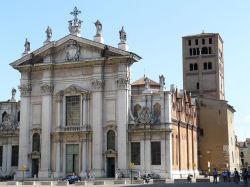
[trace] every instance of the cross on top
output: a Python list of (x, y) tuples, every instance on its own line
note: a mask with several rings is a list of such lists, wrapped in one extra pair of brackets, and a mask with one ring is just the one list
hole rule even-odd
[(79, 11), (75, 5), (73, 12), (70, 12), (70, 14), (74, 16), (74, 20), (77, 20), (78, 13), (79, 15), (81, 13), (80, 9)]

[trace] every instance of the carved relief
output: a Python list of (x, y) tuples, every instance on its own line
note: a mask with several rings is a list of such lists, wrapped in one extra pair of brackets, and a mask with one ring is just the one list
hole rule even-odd
[(150, 123), (151, 123), (151, 115), (148, 107), (143, 107), (143, 109), (139, 112), (138, 121), (140, 123), (145, 123), (143, 124)]
[(44, 83), (40, 86), (42, 94), (52, 94), (54, 89), (54, 86), (50, 84)]
[(71, 40), (67, 46), (66, 49), (66, 60), (69, 61), (79, 61), (80, 55), (80, 46), (75, 40)]
[(97, 91), (102, 89), (104, 86), (104, 81), (102, 80), (95, 79), (91, 80), (91, 85), (93, 90), (97, 90)]
[(117, 86), (117, 88), (127, 88), (128, 82), (129, 84), (129, 79), (128, 78), (124, 79), (126, 78), (120, 78), (115, 81)]
[(19, 89), (21, 93), (21, 97), (30, 96), (30, 94), (32, 90), (32, 88), (30, 84), (26, 84), (28, 85), (21, 85), (20, 84)]
[(14, 117), (10, 114), (6, 114), (3, 119), (3, 121), (4, 122), (0, 123), (0, 134), (4, 133), (4, 134), (8, 133), (7, 134), (11, 133), (9, 134), (15, 133), (16, 130), (19, 129), (19, 123), (15, 122)]

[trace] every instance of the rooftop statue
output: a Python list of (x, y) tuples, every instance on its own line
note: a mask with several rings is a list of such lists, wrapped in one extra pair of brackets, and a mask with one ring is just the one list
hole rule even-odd
[(96, 27), (96, 36), (101, 36), (102, 34), (102, 25), (100, 21), (98, 20), (94, 23)]
[(30, 43), (27, 38), (26, 38), (24, 46), (25, 47), (24, 54), (27, 54), (30, 50)]
[(51, 41), (52, 33), (52, 29), (48, 26), (45, 32), (46, 34), (46, 38), (47, 36), (46, 42), (50, 42)]
[(122, 43), (126, 43), (127, 38), (127, 34), (126, 33), (123, 26), (122, 25), (122, 29), (119, 31), (120, 37), (120, 42)]

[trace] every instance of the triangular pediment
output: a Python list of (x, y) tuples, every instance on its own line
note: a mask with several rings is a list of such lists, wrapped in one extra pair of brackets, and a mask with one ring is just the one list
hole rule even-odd
[(72, 62), (81, 62), (86, 61), (97, 60), (96, 61), (105, 59), (107, 57), (121, 58), (122, 57), (130, 57), (134, 62), (140, 60), (139, 56), (131, 52), (126, 51), (110, 46), (97, 42), (83, 38), (72, 35), (69, 35), (59, 40), (51, 42), (32, 52), (26, 55), (10, 64), (13, 67), (17, 69), (22, 66), (38, 65), (51, 64), (60, 64)]
[(58, 96), (69, 95), (80, 94), (85, 95), (89, 95), (90, 91), (87, 90), (77, 85), (73, 84), (69, 86), (62, 90), (59, 91), (59, 93), (58, 91), (56, 95)]

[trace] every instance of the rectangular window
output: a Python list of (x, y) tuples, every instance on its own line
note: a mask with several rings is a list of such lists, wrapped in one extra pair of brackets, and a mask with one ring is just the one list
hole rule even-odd
[(188, 40), (188, 45), (191, 46), (191, 40)]
[(192, 48), (190, 48), (189, 51), (190, 56), (192, 56)]
[(79, 126), (80, 124), (80, 96), (66, 96), (66, 126)]
[(140, 142), (131, 142), (131, 163), (134, 163), (134, 165), (140, 165)]
[(17, 145), (13, 146), (12, 147), (12, 153), (11, 162), (11, 166), (18, 166), (18, 158), (19, 146), (15, 146)]
[(3, 146), (0, 146), (0, 167), (2, 167), (2, 163), (3, 155)]
[(197, 55), (200, 55), (200, 51), (198, 47), (197, 49), (196, 47)]
[(196, 39), (195, 42), (196, 45), (198, 45), (198, 39)]
[(204, 62), (203, 67), (204, 65), (204, 70), (207, 70), (208, 66), (207, 68), (207, 62)]
[(151, 142), (151, 165), (161, 165), (161, 143), (159, 142)]
[(209, 44), (212, 44), (212, 38), (209, 38)]
[(212, 50), (210, 46), (208, 49), (209, 50), (208, 53), (211, 54), (212, 54)]
[(205, 39), (202, 39), (202, 44), (205, 45)]

